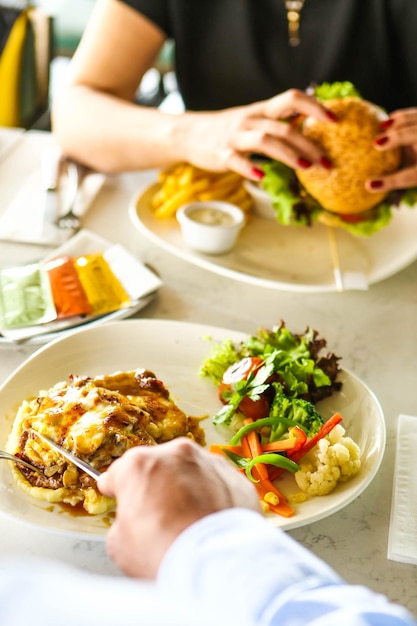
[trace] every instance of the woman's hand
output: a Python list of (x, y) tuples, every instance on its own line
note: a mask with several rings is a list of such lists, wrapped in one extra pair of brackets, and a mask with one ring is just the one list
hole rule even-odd
[(153, 446), (139, 446), (129, 450), (98, 478), (98, 487), (102, 493), (117, 499), (117, 517), (108, 534), (107, 547), (109, 555), (126, 574), (140, 578), (154, 578), (164, 555), (178, 535), (190, 525), (203, 517), (215, 512), (234, 507), (242, 507), (260, 511), (259, 500), (253, 485), (244, 477), (223, 457), (209, 453), (201, 447), (186, 438), (179, 438), (164, 444)]
[(366, 187), (369, 191), (379, 192), (382, 190), (406, 189), (412, 187), (417, 186), (417, 108), (410, 108), (393, 112), (386, 121), (382, 123), (381, 133), (376, 139), (374, 143), (376, 149), (382, 151), (398, 147), (402, 147), (403, 151), (403, 168), (394, 173), (367, 181)]
[(245, 177), (253, 179), (258, 178), (263, 174), (255, 169), (249, 155), (258, 153), (275, 160), (279, 160), (293, 168), (307, 168), (313, 164), (319, 164), (326, 168), (331, 168), (331, 164), (325, 154), (316, 146), (304, 137), (290, 121), (298, 115), (308, 115), (330, 123), (337, 122), (332, 114), (314, 98), (299, 90), (291, 89), (268, 100), (241, 107), (210, 113), (185, 114), (184, 119), (184, 134), (186, 147), (185, 160), (204, 169), (219, 171), (228, 169), (233, 170)]

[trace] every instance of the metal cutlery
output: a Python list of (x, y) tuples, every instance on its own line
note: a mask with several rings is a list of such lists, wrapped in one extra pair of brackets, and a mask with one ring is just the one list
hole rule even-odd
[(36, 436), (46, 443), (50, 447), (58, 452), (68, 460), (96, 480), (100, 476), (100, 472), (94, 468), (88, 463), (78, 457), (48, 437), (32, 429), (31, 432)]
[(81, 217), (75, 214), (74, 209), (79, 189), (79, 184), (80, 180), (78, 165), (70, 160), (67, 164), (67, 171), (68, 181), (66, 197), (68, 198), (66, 212), (61, 216), (56, 219), (55, 224), (58, 228), (71, 230), (75, 232), (79, 230), (81, 226)]
[(44, 205), (43, 225), (44, 231), (48, 232), (55, 222), (59, 211), (59, 191), (58, 187), (60, 171), (60, 153), (54, 148), (44, 150), (41, 156), (41, 171), (42, 185), (44, 192)]
[(42, 473), (41, 469), (40, 469), (33, 465), (21, 459), (2, 450), (0, 450), (0, 459), (5, 459), (24, 466), (30, 469), (39, 473)]

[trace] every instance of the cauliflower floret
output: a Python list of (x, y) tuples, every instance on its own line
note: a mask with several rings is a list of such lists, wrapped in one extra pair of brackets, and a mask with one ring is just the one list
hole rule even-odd
[(295, 480), (302, 491), (312, 496), (326, 495), (332, 491), (338, 483), (347, 481), (358, 473), (361, 465), (360, 456), (360, 447), (349, 437), (345, 437), (345, 430), (339, 423), (332, 430), (327, 437), (321, 439), (315, 447), (305, 456), (300, 465), (301, 469), (295, 473)]

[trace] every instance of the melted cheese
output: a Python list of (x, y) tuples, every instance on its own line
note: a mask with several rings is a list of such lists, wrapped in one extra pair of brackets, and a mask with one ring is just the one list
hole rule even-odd
[(81, 502), (88, 513), (95, 514), (111, 510), (115, 507), (115, 501), (100, 494), (93, 479), (78, 469), (36, 436), (33, 431), (46, 435), (98, 469), (103, 471), (129, 448), (139, 445), (155, 445), (183, 435), (193, 438), (200, 444), (204, 444), (204, 433), (198, 424), (175, 405), (163, 384), (152, 373), (145, 370), (127, 371), (94, 378), (72, 378), (69, 383), (60, 382), (50, 389), (41, 391), (36, 399), (23, 401), (17, 412), (6, 448), (11, 454), (17, 454), (42, 469), (42, 475), (18, 466), (14, 466), (14, 475), (18, 484), (34, 497), (52, 502), (63, 502), (75, 505)]

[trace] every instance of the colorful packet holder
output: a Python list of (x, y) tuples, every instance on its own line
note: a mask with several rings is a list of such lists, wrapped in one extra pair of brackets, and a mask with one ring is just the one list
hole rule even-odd
[(46, 258), (35, 264), (0, 269), (0, 331), (4, 338), (11, 341), (24, 341), (38, 335), (61, 331), (120, 312), (125, 317), (137, 310), (142, 300), (157, 291), (163, 283), (159, 278), (121, 245), (112, 243), (84, 229)]

